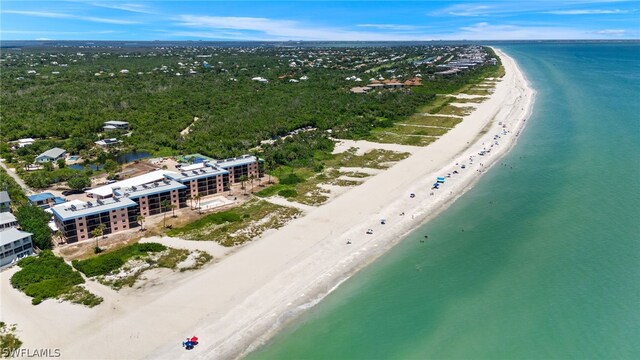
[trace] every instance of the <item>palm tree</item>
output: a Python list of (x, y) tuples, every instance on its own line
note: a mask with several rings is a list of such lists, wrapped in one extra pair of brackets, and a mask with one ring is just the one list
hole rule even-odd
[(104, 236), (104, 231), (106, 227), (104, 224), (99, 224), (98, 226), (91, 231), (91, 235), (95, 238), (96, 238), (96, 247), (95, 245), (96, 252), (99, 252), (99, 246), (98, 242), (99, 238)]
[(196, 207), (198, 210), (199, 213), (200, 211), (200, 206), (199, 208), (200, 201), (202, 197), (199, 193), (197, 194), (196, 194), (194, 198), (196, 201)]
[(273, 162), (270, 158), (266, 163), (266, 167), (268, 171), (268, 177), (269, 175), (268, 183), (271, 184), (272, 184), (271, 171), (272, 173), (273, 166)]
[(143, 224), (145, 220), (145, 217), (142, 215), (138, 215), (136, 219), (140, 226), (140, 231), (144, 231)]
[(239, 179), (241, 183), (241, 187), (244, 191), (245, 189), (244, 193), (246, 196), (246, 190), (245, 183), (247, 180), (248, 179), (246, 175), (241, 175)]
[(190, 209), (193, 210), (193, 203), (194, 197), (190, 195), (187, 198), (187, 199), (190, 203)]
[(166, 227), (166, 211), (170, 208), (171, 204), (169, 200), (162, 200), (161, 203), (161, 209), (163, 213), (163, 227), (167, 228)]
[(254, 191), (254, 182), (256, 179), (257, 178), (256, 175), (253, 174), (249, 176), (249, 178), (251, 185), (251, 193), (255, 192)]
[(54, 233), (54, 237), (56, 238), (58, 244), (60, 244), (64, 242), (65, 236), (64, 238), (64, 233), (61, 231), (59, 230)]

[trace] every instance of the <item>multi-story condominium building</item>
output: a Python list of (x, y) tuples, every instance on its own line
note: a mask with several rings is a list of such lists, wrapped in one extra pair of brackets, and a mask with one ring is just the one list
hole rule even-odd
[(10, 265), (16, 260), (33, 253), (33, 246), (31, 238), (32, 234), (27, 232), (21, 231), (15, 228), (10, 228), (0, 232), (0, 268)]
[(165, 177), (164, 179), (150, 183), (124, 188), (120, 188), (114, 189), (114, 195), (118, 198), (122, 198), (130, 200), (135, 203), (135, 209), (133, 209), (135, 216), (140, 215), (145, 216), (155, 215), (164, 212), (170, 211), (174, 208), (179, 208), (186, 207), (187, 195), (187, 186), (174, 180)]
[(264, 177), (264, 171), (263, 160), (251, 155), (243, 155), (239, 157), (215, 161), (216, 166), (229, 171), (229, 178), (232, 183), (239, 183), (242, 176), (249, 178), (253, 176), (258, 177)]
[(52, 207), (55, 224), (63, 233), (68, 242), (82, 241), (91, 238), (91, 232), (102, 223), (104, 227), (104, 235), (138, 226), (137, 219), (139, 215), (147, 217), (187, 206), (187, 199), (198, 195), (202, 197), (230, 191), (230, 184), (238, 182), (243, 175), (248, 178), (264, 176), (262, 160), (250, 155), (245, 155), (241, 157), (216, 161), (205, 161), (195, 164), (182, 166), (179, 172), (160, 170), (85, 191), (89, 196), (95, 198), (95, 202), (72, 202)]
[(180, 172), (167, 172), (165, 176), (187, 186), (187, 190), (186, 197), (192, 197), (197, 195), (206, 196), (224, 192), (229, 190), (229, 172), (225, 170), (205, 162), (181, 167)]
[(80, 204), (73, 202), (63, 204), (51, 208), (56, 226), (70, 243), (89, 239), (93, 230), (101, 226), (103, 227), (103, 234), (108, 234), (139, 226), (137, 222), (137, 204), (133, 201), (127, 198), (112, 198), (110, 199), (99, 199), (94, 202), (88, 202)]

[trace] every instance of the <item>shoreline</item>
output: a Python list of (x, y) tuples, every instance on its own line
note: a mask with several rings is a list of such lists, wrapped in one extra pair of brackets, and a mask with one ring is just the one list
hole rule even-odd
[[(95, 311), (50, 301), (33, 308), (28, 298), (8, 285), (8, 277), (13, 271), (0, 273), (3, 296), (3, 320), (8, 323), (17, 322), (25, 347), (61, 347), (63, 358), (160, 358), (164, 359), (197, 358), (201, 359), (242, 357), (269, 339), (283, 326), (336, 289), (351, 276), (374, 261), (418, 227), (439, 214), (475, 184), (483, 174), (513, 147), (531, 112), (534, 94), (514, 60), (494, 48), (502, 60), (506, 74), (496, 86), (495, 92), (461, 123), (429, 146), (420, 149), (407, 158), (276, 231), (270, 232), (259, 239), (235, 250), (221, 261), (186, 276), (177, 277), (139, 293), (114, 293)], [(501, 130), (500, 121), (507, 125), (508, 134), (500, 138), (499, 145), (493, 148), (489, 156), (475, 156), (472, 165), (467, 158), (493, 143), (493, 136)], [(182, 338), (196, 334), (202, 342), (194, 351), (186, 352), (179, 346)], [(432, 196), (429, 189), (436, 177), (452, 173), (455, 169), (461, 173), (448, 179)], [(364, 234), (367, 228), (375, 229), (373, 235)], [(464, 171), (455, 163), (467, 163)], [(381, 225), (380, 218), (387, 218), (387, 224)], [(30, 317), (20, 311), (28, 309)], [(354, 242), (345, 246), (348, 238)]]
[[(499, 49), (491, 47), (502, 60), (507, 59), (513, 63), (514, 69), (524, 82), (525, 87), (529, 100), (526, 105), (524, 113), (514, 121), (516, 125), (514, 135), (506, 148), (502, 148), (490, 158), (486, 158), (488, 166), (484, 166), (481, 174), (471, 178), (462, 191), (449, 197), (432, 213), (420, 218), (398, 238), (387, 243), (385, 248), (357, 267), (353, 268), (340, 279), (329, 290), (306, 303), (301, 304), (286, 315), (285, 319), (273, 325), (269, 331), (254, 340), (245, 350), (233, 357), (235, 359), (243, 358), (267, 343), (274, 337), (286, 326), (297, 319), (305, 311), (317, 305), (325, 298), (330, 295), (353, 276), (377, 260), (419, 228), (435, 218), (446, 210), (456, 201), (475, 186), (477, 182), (481, 180), (483, 174), (489, 170), (515, 147), (518, 138), (526, 127), (526, 123), (532, 113), (535, 102), (536, 91), (530, 87), (530, 83), (515, 61)], [(465, 153), (482, 139), (479, 133), (478, 140), (461, 150), (460, 153)], [(489, 126), (494, 122), (491, 120)]]

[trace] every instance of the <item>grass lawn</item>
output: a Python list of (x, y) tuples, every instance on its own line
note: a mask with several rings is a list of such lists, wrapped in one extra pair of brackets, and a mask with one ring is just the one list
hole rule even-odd
[(345, 167), (358, 167), (378, 169), (385, 169), (389, 167), (391, 162), (396, 162), (404, 159), (411, 154), (404, 152), (396, 152), (387, 150), (377, 149), (372, 150), (360, 156), (356, 155), (357, 149), (353, 148), (339, 154), (335, 154), (333, 159), (327, 161), (327, 165), (334, 168)]
[(476, 109), (473, 107), (462, 107), (450, 105), (448, 105), (442, 108), (441, 108), (438, 114), (442, 115), (446, 115), (465, 116), (470, 114)]
[(412, 125), (438, 126), (451, 128), (455, 126), (462, 121), (462, 118), (458, 117), (439, 116), (435, 115), (416, 114), (412, 116), (402, 123)]
[(301, 213), (298, 209), (290, 208), (277, 205), (258, 199), (253, 199), (240, 206), (230, 210), (207, 215), (202, 218), (184, 226), (170, 230), (166, 235), (194, 240), (216, 241), (224, 246), (232, 246), (244, 243), (253, 239), (269, 229), (276, 229), (281, 227), (290, 220)]
[(444, 135), (445, 133), (449, 131), (449, 128), (439, 127), (430, 127), (410, 125), (397, 125), (384, 132), (390, 132), (394, 133), (398, 135), (411, 135), (430, 136), (435, 137)]
[(488, 97), (477, 97), (475, 98), (457, 98), (452, 102), (459, 103), (481, 103), (488, 99)]

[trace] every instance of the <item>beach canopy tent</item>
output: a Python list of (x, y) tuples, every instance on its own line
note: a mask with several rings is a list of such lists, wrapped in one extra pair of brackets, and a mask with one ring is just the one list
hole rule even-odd
[(439, 183), (443, 183), (445, 182), (445, 178), (443, 177), (437, 177), (437, 182)]

